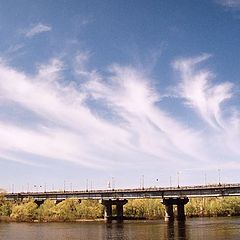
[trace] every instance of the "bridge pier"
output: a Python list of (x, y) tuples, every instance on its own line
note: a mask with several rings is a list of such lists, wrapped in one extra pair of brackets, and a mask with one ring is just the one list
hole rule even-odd
[(112, 200), (110, 199), (108, 200), (102, 200), (102, 202), (101, 202), (104, 206), (104, 218), (106, 221), (107, 222), (111, 222), (112, 220)]
[(65, 200), (62, 199), (58, 199), (53, 202), (56, 204), (58, 204), (62, 202), (63, 201)]
[(173, 221), (174, 219), (173, 205), (171, 204), (167, 204), (169, 203), (165, 204), (165, 221)]
[[(114, 218), (115, 219), (120, 222), (121, 220), (122, 222), (124, 218), (123, 213), (123, 205), (125, 205), (128, 201), (125, 199), (121, 200), (119, 199), (114, 200), (110, 199), (107, 200), (103, 199), (99, 202), (103, 205), (104, 205), (104, 218), (107, 222), (111, 222)], [(112, 206), (115, 205), (116, 205), (116, 217), (113, 217), (112, 214)]]
[(124, 218), (123, 213), (123, 205), (124, 205), (128, 202), (125, 198), (125, 200), (118, 200), (116, 204), (116, 211), (117, 217), (117, 221), (123, 221)]
[(166, 205), (165, 206), (165, 221), (173, 221), (174, 219), (173, 205), (177, 205), (177, 220), (180, 221), (185, 221), (186, 218), (185, 217), (184, 205), (188, 203), (189, 201), (190, 200), (186, 197), (184, 198), (166, 198), (162, 199), (162, 204)]
[(185, 199), (179, 199), (177, 206), (177, 220), (180, 221), (185, 221), (186, 219), (184, 208), (184, 205), (188, 203), (189, 201), (189, 199), (187, 198), (183, 198)]
[(36, 200), (35, 198), (34, 203), (36, 203), (39, 208), (44, 202), (44, 200)]

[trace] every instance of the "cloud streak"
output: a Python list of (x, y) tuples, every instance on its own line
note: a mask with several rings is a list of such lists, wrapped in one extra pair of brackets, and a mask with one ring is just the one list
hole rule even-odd
[(209, 55), (205, 54), (199, 57), (187, 59), (180, 59), (174, 62), (174, 68), (179, 71), (181, 79), (180, 83), (177, 90), (180, 96), (185, 99), (185, 103), (192, 107), (200, 116), (201, 118), (213, 127), (217, 128), (220, 127), (224, 127), (223, 122), (221, 108), (221, 104), (233, 96), (232, 87), (233, 89), (233, 83), (227, 82), (213, 85), (212, 80), (215, 75), (208, 70), (204, 69), (198, 70), (196, 66), (210, 57)]
[(238, 9), (240, 8), (240, 4), (239, 0), (218, 0), (217, 2), (223, 6), (228, 7), (234, 9)]
[[(30, 164), (41, 164), (41, 160), (35, 161), (33, 156), (50, 161), (65, 161), (93, 168), (107, 168), (126, 167), (133, 168), (137, 165), (146, 168), (150, 166), (185, 168), (193, 167), (197, 164), (206, 165), (210, 163), (215, 164), (223, 157), (227, 157), (232, 164), (237, 163), (240, 155), (239, 147), (240, 142), (239, 111), (232, 112), (226, 117), (222, 104), (233, 97), (233, 84), (228, 82), (215, 84), (213, 80), (214, 74), (197, 66), (208, 59), (209, 55), (203, 55), (196, 58), (178, 59), (174, 62), (173, 67), (179, 74), (178, 82), (176, 90), (177, 96), (183, 103), (184, 108), (197, 114), (199, 121), (203, 121), (206, 130), (191, 128), (183, 120), (179, 121), (177, 116), (172, 115), (159, 107), (162, 97), (159, 90), (155, 88), (150, 77), (140, 69), (129, 66), (112, 65), (106, 74), (100, 74), (94, 70), (88, 70), (86, 63), (88, 57), (84, 53), (76, 56), (74, 69), (80, 81), (65, 81), (63, 72), (66, 67), (63, 61), (59, 59), (53, 59), (39, 66), (36, 74), (31, 75), (21, 72), (1, 61), (0, 66), (0, 106), (2, 110), (17, 107), (18, 113), (15, 120), (7, 121), (0, 117), (0, 158)], [(25, 121), (29, 114), (28, 120), (31, 124)]]
[(37, 24), (33, 26), (29, 29), (24, 32), (26, 37), (29, 38), (31, 38), (37, 35), (42, 33), (51, 31), (52, 30), (51, 26), (40, 23)]

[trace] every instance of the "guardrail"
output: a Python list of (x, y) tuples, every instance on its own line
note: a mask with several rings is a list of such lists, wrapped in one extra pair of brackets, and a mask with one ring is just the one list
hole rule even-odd
[(236, 196), (240, 196), (240, 184), (213, 184), (211, 185), (185, 186), (177, 187), (166, 187), (162, 188), (156, 187), (147, 188), (125, 189), (118, 189), (96, 190), (74, 191), (60, 191), (38, 192), (30, 192), (8, 193), (5, 194), (5, 198), (9, 200), (21, 200), (26, 198), (43, 199), (64, 199), (68, 198), (89, 199), (120, 198), (118, 199), (124, 198), (128, 199), (133, 198), (158, 198), (181, 197), (197, 197)]

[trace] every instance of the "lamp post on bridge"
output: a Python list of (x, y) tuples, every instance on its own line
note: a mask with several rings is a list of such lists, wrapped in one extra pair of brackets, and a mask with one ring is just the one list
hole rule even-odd
[(157, 177), (156, 182), (155, 188), (159, 187), (158, 184), (159, 179)]
[(141, 175), (140, 180), (140, 188), (144, 189), (144, 175)]
[(112, 177), (112, 190), (116, 189), (115, 188), (115, 179), (116, 178)]
[(38, 186), (36, 185), (32, 186), (34, 187), (35, 192), (38, 192)]
[(221, 184), (221, 169), (218, 169), (218, 180), (220, 186)]
[(88, 179), (86, 179), (86, 190), (88, 193)]
[(180, 181), (179, 177), (180, 179), (180, 172), (178, 170), (177, 175), (177, 187), (180, 188), (179, 181)]

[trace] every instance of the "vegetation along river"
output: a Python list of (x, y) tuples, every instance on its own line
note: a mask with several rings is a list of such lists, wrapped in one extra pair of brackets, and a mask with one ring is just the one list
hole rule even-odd
[(142, 221), (124, 221), (124, 223), (117, 223), (107, 224), (101, 221), (92, 221), (69, 223), (64, 222), (60, 223), (8, 223), (0, 222), (0, 240), (51, 240), (55, 239), (62, 240), (99, 240), (103, 239), (110, 240), (127, 240), (133, 239), (138, 240), (181, 239), (203, 239), (214, 240), (229, 239), (234, 240), (240, 239), (240, 217), (219, 217), (217, 218), (188, 218), (185, 223), (175, 221), (174, 223), (167, 223), (162, 220)]

